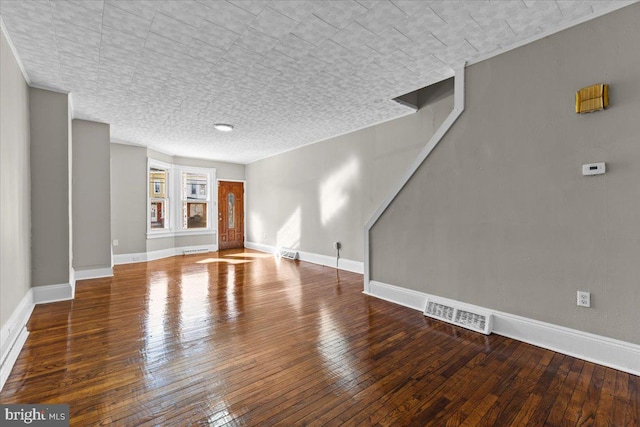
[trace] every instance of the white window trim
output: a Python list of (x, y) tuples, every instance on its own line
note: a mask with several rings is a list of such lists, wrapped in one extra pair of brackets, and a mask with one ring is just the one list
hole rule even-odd
[[(218, 231), (217, 192), (218, 194), (216, 172), (216, 168), (209, 168), (186, 166), (170, 164), (150, 158), (148, 158), (147, 165), (147, 231), (146, 235), (147, 239), (164, 238), (168, 237), (202, 235), (217, 235)], [(183, 229), (182, 226), (182, 173), (208, 174), (209, 199), (207, 201), (207, 227), (195, 229)], [(150, 207), (149, 180), (149, 172), (151, 167), (155, 167), (167, 169), (169, 173), (167, 188), (167, 193), (168, 207), (166, 211), (168, 215), (168, 227), (164, 229), (151, 229), (149, 219), (151, 215)]]

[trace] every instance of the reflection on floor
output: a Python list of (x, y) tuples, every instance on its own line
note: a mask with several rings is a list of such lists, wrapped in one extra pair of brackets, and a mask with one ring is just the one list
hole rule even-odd
[(250, 250), (175, 257), (151, 262), (117, 266), (113, 278), (78, 281), (75, 300), (37, 306), (29, 323), (30, 336), (0, 396), (1, 403), (70, 403), (71, 426), (103, 425), (225, 425), (250, 426), (281, 425), (501, 425), (581, 425), (585, 422), (606, 425), (639, 425), (640, 378), (495, 335), (488, 337), (425, 318), (422, 313), (364, 295), (361, 275), (297, 261), (283, 260)]

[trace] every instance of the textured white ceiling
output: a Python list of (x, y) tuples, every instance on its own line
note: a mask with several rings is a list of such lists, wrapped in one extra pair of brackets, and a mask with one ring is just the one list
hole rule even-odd
[[(0, 0), (0, 13), (32, 85), (72, 92), (74, 117), (110, 123), (112, 140), (144, 145), (170, 154), (245, 163), (406, 114), (409, 109), (389, 100), (453, 75), (452, 66), (510, 47), (536, 36), (633, 2), (629, 1), (525, 1), (311, 0), (262, 1), (258, 0), (131, 0), (50, 0), (30, 1)], [(234, 133), (216, 132), (214, 123), (233, 123)]]

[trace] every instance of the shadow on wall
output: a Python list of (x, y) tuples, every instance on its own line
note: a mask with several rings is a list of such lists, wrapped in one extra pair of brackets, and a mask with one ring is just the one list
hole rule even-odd
[(319, 187), (319, 199), (321, 219), (322, 225), (327, 225), (347, 204), (349, 200), (349, 196), (348, 191), (355, 182), (358, 177), (360, 170), (360, 163), (357, 158), (353, 157), (345, 163), (322, 182)]

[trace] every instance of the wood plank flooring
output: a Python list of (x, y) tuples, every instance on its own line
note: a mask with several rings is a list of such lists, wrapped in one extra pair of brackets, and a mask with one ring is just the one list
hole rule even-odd
[(114, 278), (78, 281), (75, 300), (36, 306), (29, 324), (30, 336), (0, 396), (0, 403), (69, 403), (72, 426), (164, 426), (213, 425), (242, 426), (343, 426), (427, 426), (563, 426), (567, 425), (640, 426), (640, 378), (496, 335), (485, 336), (426, 318), (419, 312), (361, 294), (363, 276), (306, 263), (278, 259), (248, 250), (176, 257), (145, 263), (116, 266)]

